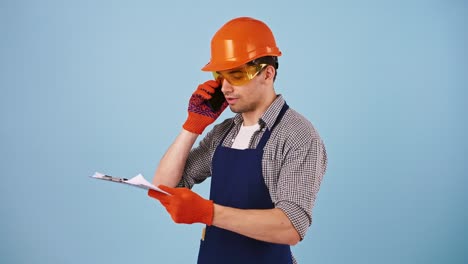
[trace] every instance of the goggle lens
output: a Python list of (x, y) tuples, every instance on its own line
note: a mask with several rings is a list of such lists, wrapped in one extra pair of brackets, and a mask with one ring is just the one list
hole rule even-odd
[(212, 72), (215, 80), (219, 78), (225, 79), (232, 85), (241, 86), (247, 83), (257, 76), (268, 64), (257, 64), (253, 65), (245, 65), (241, 67), (233, 69), (216, 72)]

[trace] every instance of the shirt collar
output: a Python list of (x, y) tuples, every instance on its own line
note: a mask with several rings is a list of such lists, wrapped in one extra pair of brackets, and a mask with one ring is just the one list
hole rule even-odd
[[(282, 96), (283, 95), (278, 95), (277, 97), (261, 117), (258, 122), (262, 128), (266, 126), (269, 130), (271, 130), (285, 102), (285, 101)], [(241, 114), (236, 114), (236, 115), (233, 120), (236, 126), (243, 123), (243, 118)]]

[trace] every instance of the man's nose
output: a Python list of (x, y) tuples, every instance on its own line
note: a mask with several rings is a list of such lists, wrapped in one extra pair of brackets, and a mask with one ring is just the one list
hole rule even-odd
[(229, 84), (229, 82), (225, 79), (224, 78), (222, 85), (222, 91), (225, 95), (226, 93), (228, 94), (232, 92), (233, 90), (233, 88), (231, 84)]

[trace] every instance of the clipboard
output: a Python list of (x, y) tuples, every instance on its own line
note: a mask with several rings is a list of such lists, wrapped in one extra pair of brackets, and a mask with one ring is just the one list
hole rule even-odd
[(134, 177), (130, 179), (125, 178), (121, 178), (97, 172), (92, 176), (89, 177), (93, 178), (116, 183), (124, 184), (140, 188), (147, 190), (151, 189), (165, 194), (170, 195), (170, 194), (166, 192), (155, 186), (149, 182), (140, 174), (139, 174)]

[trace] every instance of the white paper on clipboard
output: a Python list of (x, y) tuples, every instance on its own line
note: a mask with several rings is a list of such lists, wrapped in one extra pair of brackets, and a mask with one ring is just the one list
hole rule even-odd
[(125, 184), (129, 185), (148, 190), (150, 189), (166, 194), (170, 195), (170, 194), (155, 186), (149, 182), (140, 174), (139, 174), (132, 178), (131, 179), (119, 178), (114, 177), (97, 172), (94, 172), (96, 173), (92, 176), (90, 177), (94, 178), (104, 180), (112, 182)]

